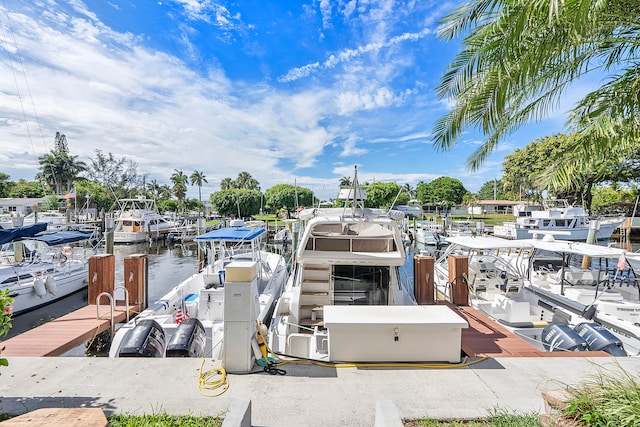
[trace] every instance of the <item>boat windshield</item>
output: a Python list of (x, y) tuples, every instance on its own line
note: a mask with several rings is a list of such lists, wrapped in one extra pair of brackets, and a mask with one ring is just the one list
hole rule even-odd
[(333, 269), (334, 289), (334, 305), (388, 305), (388, 298), (390, 275), (390, 268), (385, 266), (335, 265)]

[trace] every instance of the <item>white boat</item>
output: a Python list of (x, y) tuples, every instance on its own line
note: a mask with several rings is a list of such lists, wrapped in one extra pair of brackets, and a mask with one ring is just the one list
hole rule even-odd
[[(532, 282), (530, 266), (536, 258), (536, 244), (542, 244), (531, 239), (509, 240), (489, 236), (483, 237), (458, 236), (446, 238), (451, 243), (446, 252), (435, 264), (435, 282), (441, 299), (450, 300), (456, 285), (468, 288), (470, 305), (478, 309), (542, 350), (565, 351), (588, 350), (605, 350), (616, 356), (626, 355), (635, 356), (640, 353), (640, 326), (600, 310), (594, 315), (589, 315), (589, 302), (575, 300), (568, 295), (562, 295), (540, 287)], [(468, 264), (468, 275), (451, 280), (448, 268), (448, 256), (467, 256)], [(556, 242), (571, 245), (575, 242)]]
[(197, 220), (193, 220), (188, 218), (186, 218), (179, 222), (174, 222), (174, 226), (171, 226), (167, 234), (167, 240), (170, 242), (181, 243), (192, 242), (199, 233), (198, 228)]
[(405, 262), (405, 251), (400, 228), (396, 222), (405, 216), (401, 211), (364, 208), (365, 192), (358, 187), (357, 170), (351, 188), (341, 190), (339, 198), (345, 202), (345, 208), (314, 208), (301, 211), (302, 228), (293, 271), (285, 289), (277, 304), (268, 333), (268, 345), (273, 354), (286, 358), (295, 357), (314, 360), (364, 362), (436, 361), (459, 362), (461, 329), (468, 326), (466, 322), (447, 307), (418, 306), (406, 276), (400, 271)]
[(67, 216), (63, 213), (53, 210), (38, 212), (33, 212), (25, 216), (17, 215), (5, 215), (0, 220), (0, 229), (7, 229), (32, 225), (36, 223), (48, 223), (48, 231), (67, 229), (69, 225)]
[[(88, 286), (88, 258), (96, 253), (89, 240), (94, 238), (93, 233), (78, 231), (46, 231), (48, 223), (38, 223), (8, 230), (0, 230), (0, 239), (2, 259), (0, 265), (0, 289), (8, 289), (10, 297), (14, 299), (11, 310), (15, 316), (57, 301)], [(79, 247), (78, 242), (90, 243)]]
[(254, 360), (250, 354), (255, 337), (256, 321), (268, 323), (276, 300), (283, 288), (288, 275), (285, 259), (279, 254), (266, 251), (265, 242), (266, 230), (261, 227), (249, 227), (240, 220), (231, 221), (231, 227), (221, 228), (198, 236), (194, 239), (206, 252), (207, 266), (180, 283), (136, 317), (118, 329), (111, 344), (109, 357), (210, 357), (224, 361), (227, 370), (234, 371), (233, 363), (243, 358), (244, 370), (250, 370)]
[(141, 196), (137, 198), (123, 199), (119, 200), (120, 206), (119, 213), (114, 221), (115, 225), (114, 230), (114, 243), (134, 243), (143, 242), (152, 239), (157, 239), (165, 237), (175, 223), (167, 219), (158, 213), (155, 201)]
[(494, 236), (510, 239), (528, 239), (535, 238), (536, 234), (553, 233), (557, 240), (586, 241), (588, 237), (590, 228), (596, 229), (596, 240), (609, 240), (614, 230), (624, 221), (625, 217), (603, 217), (596, 219), (591, 219), (586, 211), (581, 207), (572, 206), (564, 199), (545, 200), (542, 210), (535, 210), (525, 209), (524, 205), (519, 209), (515, 207), (514, 212), (519, 215), (514, 222), (505, 222), (500, 226), (494, 226), (493, 231)]
[(425, 222), (416, 223), (415, 234), (415, 239), (419, 244), (426, 245), (433, 245), (437, 246), (446, 245), (447, 243), (442, 232), (442, 225), (433, 223)]

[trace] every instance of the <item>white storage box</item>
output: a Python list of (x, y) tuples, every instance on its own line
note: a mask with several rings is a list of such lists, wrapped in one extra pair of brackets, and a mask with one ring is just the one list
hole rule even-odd
[(251, 282), (257, 275), (257, 266), (256, 262), (250, 261), (233, 261), (225, 266), (226, 278), (226, 282)]
[(461, 359), (461, 328), (468, 328), (468, 322), (445, 306), (324, 306), (324, 324), (328, 330), (329, 340), (329, 358), (333, 361), (358, 362), (445, 362), (458, 363)]

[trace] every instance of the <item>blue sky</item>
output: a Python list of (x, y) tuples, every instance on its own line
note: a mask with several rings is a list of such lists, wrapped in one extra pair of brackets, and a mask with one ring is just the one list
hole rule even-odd
[[(435, 151), (430, 135), (435, 119), (447, 112), (448, 104), (434, 96), (442, 72), (459, 47), (459, 42), (441, 42), (436, 35), (437, 22), (458, 2), (370, 0), (310, 1), (118, 0), (3, 0), (0, 6), (0, 170), (15, 179), (34, 180), (38, 157), (52, 150), (56, 130), (66, 135), (71, 153), (88, 162), (97, 149), (138, 163), (138, 172), (164, 185), (176, 168), (189, 175), (196, 169), (208, 177), (202, 195), (219, 190), (220, 181), (246, 170), (259, 181), (262, 191), (278, 183), (294, 183), (312, 189), (319, 198), (334, 197), (340, 177), (353, 175), (353, 165), (358, 165), (360, 181), (394, 181), (401, 185), (447, 176), (459, 179), (469, 191), (477, 192), (485, 181), (500, 178), (503, 156), (539, 137), (564, 130), (563, 106), (543, 121), (527, 126), (506, 139), (478, 172), (471, 174), (466, 168), (466, 160), (482, 141), (481, 136), (470, 129), (450, 152)], [(577, 86), (562, 101), (568, 106), (585, 89)], [(197, 188), (190, 188), (188, 196), (197, 197)]]

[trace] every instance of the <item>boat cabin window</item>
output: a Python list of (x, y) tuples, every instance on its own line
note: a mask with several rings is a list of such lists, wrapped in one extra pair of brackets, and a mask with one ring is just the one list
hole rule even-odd
[(387, 266), (365, 266), (343, 265), (334, 265), (333, 270), (334, 292), (334, 305), (388, 305), (388, 300), (390, 273), (390, 268)]

